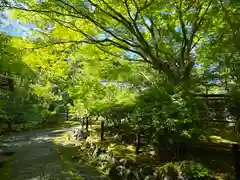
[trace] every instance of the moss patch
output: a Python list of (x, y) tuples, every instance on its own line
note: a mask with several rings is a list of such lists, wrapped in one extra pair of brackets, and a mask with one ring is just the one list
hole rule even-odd
[(53, 139), (53, 141), (57, 144), (59, 144), (57, 146), (60, 152), (60, 156), (62, 161), (62, 166), (64, 170), (64, 172), (63, 173), (68, 175), (72, 177), (72, 179), (98, 179), (101, 177), (105, 178), (101, 172), (99, 172), (99, 170), (94, 164), (93, 158), (90, 156), (89, 151), (87, 144), (89, 144), (85, 141), (77, 141), (72, 137), (72, 133), (70, 132), (65, 132), (60, 136)]
[(75, 180), (81, 180), (82, 178), (77, 172), (76, 166), (74, 162), (73, 163), (74, 159), (72, 158), (76, 153), (76, 149), (74, 148), (68, 147), (70, 148), (66, 148), (62, 146), (59, 145), (57, 146), (60, 152), (60, 158), (61, 156), (63, 171), (62, 173), (65, 177), (65, 175), (74, 179)]
[[(71, 132), (66, 132), (62, 134), (62, 136), (56, 139), (56, 143), (60, 143), (66, 146), (70, 145), (74, 147), (76, 151), (70, 151), (62, 152), (62, 156), (68, 156), (72, 155), (78, 164), (85, 165), (92, 168), (96, 169), (102, 173), (106, 175), (112, 174), (109, 171), (120, 173), (119, 168), (123, 168), (121, 173), (127, 176), (128, 172), (136, 172), (139, 176), (144, 177), (150, 175), (153, 180), (154, 179), (153, 174), (157, 167), (164, 167), (164, 162), (156, 160), (155, 153), (154, 149), (150, 146), (141, 147), (141, 150), (145, 150), (140, 155), (136, 155), (134, 146), (123, 142), (113, 136), (107, 136), (107, 133), (105, 134), (104, 141), (101, 143), (99, 130), (97, 132), (98, 125), (92, 126), (94, 128), (89, 128), (90, 136), (85, 140), (80, 140), (76, 141), (73, 137)], [(187, 158), (186, 161), (196, 161), (196, 163), (194, 164), (185, 163), (185, 167), (184, 169), (185, 173), (197, 173), (192, 175), (201, 178), (209, 175), (210, 178), (219, 180), (224, 179), (233, 179), (230, 172), (229, 168), (225, 169), (219, 166), (220, 170), (217, 163), (221, 163), (225, 160), (229, 162), (223, 155), (213, 152), (214, 156), (210, 158), (204, 154), (198, 153), (194, 154), (194, 157)], [(218, 136), (212, 136), (204, 143), (217, 144), (231, 144), (235, 142), (226, 140)], [(183, 161), (175, 165), (180, 167)], [(192, 167), (192, 170), (188, 172), (186, 170)], [(149, 167), (149, 174), (148, 171), (145, 167)], [(220, 159), (216, 159), (216, 157), (221, 157)], [(69, 161), (69, 163), (73, 163), (73, 161)], [(169, 167), (171, 171), (172, 167)], [(199, 163), (201, 166), (200, 168)]]
[(10, 157), (7, 161), (8, 162), (5, 162), (1, 170), (0, 171), (2, 175), (1, 176), (1, 180), (9, 180), (11, 179), (12, 171), (12, 167), (14, 159), (14, 157)]
[(211, 136), (210, 135), (209, 140), (213, 143), (217, 143), (217, 144), (221, 143), (228, 144), (232, 144), (236, 143), (236, 142), (225, 139), (223, 139), (223, 138), (219, 136), (213, 136), (215, 135)]

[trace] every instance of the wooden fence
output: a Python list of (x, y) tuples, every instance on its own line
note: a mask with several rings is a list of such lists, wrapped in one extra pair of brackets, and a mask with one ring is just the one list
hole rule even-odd
[[(224, 152), (229, 155), (232, 159), (230, 163), (234, 165), (235, 173), (236, 180), (240, 180), (240, 145), (236, 143), (237, 144), (220, 144), (222, 145), (216, 144), (198, 144), (182, 142), (173, 142), (173, 144), (169, 147), (171, 148), (168, 161), (169, 160), (170, 160), (175, 156), (181, 156), (184, 160), (189, 153), (197, 150), (201, 152), (201, 149), (204, 149), (206, 151), (220, 152)], [(228, 100), (229, 102), (229, 97), (230, 96), (221, 94), (219, 95), (214, 95), (210, 94), (212, 95), (196, 95), (196, 97), (201, 98), (205, 101), (206, 101), (203, 110), (210, 111), (215, 111), (219, 113), (226, 111), (226, 105)], [(140, 133), (138, 133), (140, 132), (136, 133), (135, 146), (136, 150), (136, 154), (140, 154), (141, 143), (142, 137)], [(101, 126), (100, 133), (101, 141), (104, 141), (104, 132), (105, 126), (104, 121), (101, 121)], [(225, 119), (218, 120), (214, 119), (211, 121), (216, 122), (221, 122), (228, 123), (230, 122)], [(86, 131), (88, 131), (88, 127), (89, 123), (87, 118), (85, 123), (86, 127)], [(208, 154), (207, 152), (203, 155), (207, 158)], [(166, 150), (166, 147), (162, 149)], [(222, 163), (226, 163), (224, 162), (219, 162)], [(225, 117), (223, 116), (223, 118), (227, 118)], [(167, 154), (162, 153), (165, 155)]]

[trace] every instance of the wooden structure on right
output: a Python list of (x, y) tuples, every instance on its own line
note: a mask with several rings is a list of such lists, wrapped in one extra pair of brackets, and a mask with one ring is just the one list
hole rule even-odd
[(198, 94), (194, 95), (196, 98), (202, 100), (202, 105), (198, 107), (198, 111), (200, 112), (200, 116), (202, 113), (202, 118), (209, 121), (221, 123), (231, 123), (231, 122), (235, 123), (237, 118), (237, 114), (235, 113), (233, 113), (233, 107), (236, 106), (238, 106), (233, 101), (230, 95), (226, 94)]
[[(236, 136), (237, 134), (239, 138), (240, 132), (240, 105), (236, 99), (230, 95), (226, 94), (196, 94), (195, 97), (202, 100), (202, 105), (199, 109), (199, 110), (205, 118), (202, 120), (208, 121), (212, 123), (228, 124), (232, 124), (235, 130)], [(233, 144), (232, 145), (232, 154), (235, 171), (235, 175), (237, 180), (240, 180), (240, 147), (239, 143), (235, 143)]]

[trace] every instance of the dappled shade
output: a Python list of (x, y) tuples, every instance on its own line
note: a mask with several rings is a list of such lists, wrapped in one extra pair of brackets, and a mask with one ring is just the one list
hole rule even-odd
[(3, 89), (13, 91), (14, 87), (13, 83), (13, 79), (10, 78), (6, 76), (2, 75), (0, 75), (0, 89)]
[[(15, 172), (21, 172), (21, 165), (27, 165), (26, 174), (31, 171), (31, 167), (38, 167), (38, 164), (33, 164), (26, 156), (30, 154), (34, 163), (35, 152), (41, 155), (41, 149), (47, 154), (51, 150), (49, 158), (36, 157), (43, 163), (60, 163), (59, 156), (65, 160), (66, 169), (76, 177), (83, 175), (77, 171), (84, 165), (93, 170), (94, 174), (116, 180), (121, 179), (132, 180), (139, 179), (150, 180), (172, 179), (176, 180), (189, 179), (235, 179), (239, 179), (239, 149), (238, 145), (240, 138), (240, 35), (240, 1), (234, 0), (116, 0), (54, 0), (48, 1), (6, 0), (0, 2), (0, 25), (8, 25), (19, 26), (18, 30), (27, 32), (12, 36), (9, 31), (0, 33), (0, 91), (0, 132), (4, 137), (14, 132), (31, 131), (36, 138), (13, 140), (16, 144), (8, 144), (22, 150), (15, 153), (12, 157), (19, 157), (19, 162), (15, 159), (4, 164), (6, 174), (11, 175), (8, 166), (12, 165)], [(58, 129), (43, 138), (37, 133), (37, 129)], [(51, 166), (46, 165), (43, 170), (48, 174)], [(67, 128), (77, 124), (76, 131)], [(34, 145), (33, 151), (27, 150)]]

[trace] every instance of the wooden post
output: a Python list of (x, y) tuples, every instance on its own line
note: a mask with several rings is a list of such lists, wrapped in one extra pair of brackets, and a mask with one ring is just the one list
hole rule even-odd
[(81, 128), (82, 127), (84, 127), (84, 117), (80, 117)]
[(187, 154), (187, 147), (185, 142), (178, 142), (178, 143), (177, 158), (181, 158), (179, 159), (184, 160), (186, 158)]
[(104, 139), (104, 122), (105, 121), (101, 120), (101, 141), (105, 140)]
[(66, 114), (66, 119), (68, 122), (69, 118), (69, 109), (67, 105)]
[(234, 163), (235, 169), (236, 180), (240, 180), (240, 158), (239, 145), (237, 144), (233, 144), (232, 147), (233, 155), (234, 159)]
[(11, 119), (8, 119), (7, 122), (8, 127), (7, 131), (10, 132), (12, 132), (12, 123)]
[(14, 89), (13, 80), (9, 78), (8, 81), (8, 83), (10, 91), (13, 91)]
[(89, 119), (88, 115), (86, 118), (86, 131), (88, 132)]
[(136, 154), (139, 154), (140, 144), (140, 132), (137, 132), (136, 137)]

